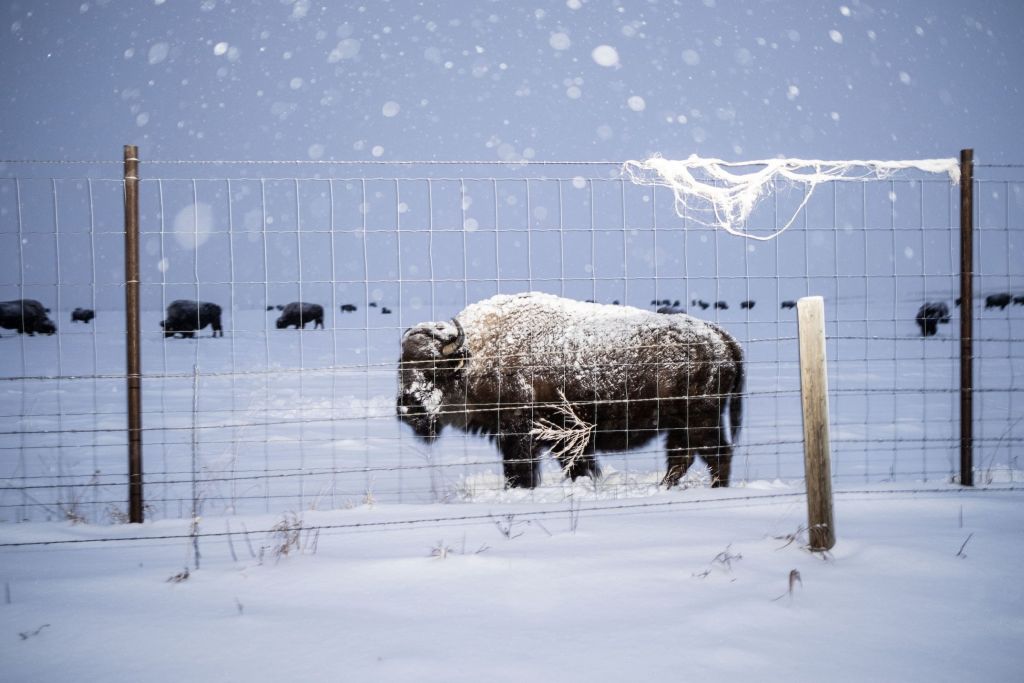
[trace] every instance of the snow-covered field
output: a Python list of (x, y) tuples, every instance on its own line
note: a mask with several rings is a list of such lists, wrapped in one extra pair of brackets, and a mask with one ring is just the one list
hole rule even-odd
[[(593, 510), (593, 504), (475, 503), (455, 506), (375, 504), (328, 512), (301, 511), (294, 518), (254, 515), (203, 519), (199, 531), (222, 535), (199, 538), (200, 570), (195, 570), (188, 522), (160, 521), (137, 527), (26, 523), (0, 525), (2, 543), (158, 536), (171, 538), (0, 548), (0, 577), (7, 595), (0, 607), (0, 652), (5, 680), (193, 680), (562, 681), (673, 680), (1016, 681), (1023, 670), (1024, 603), (1018, 570), (1024, 560), (1024, 494), (1019, 489), (964, 491), (940, 484), (931, 492), (903, 492), (880, 486), (838, 493), (836, 504), (837, 547), (825, 557), (801, 549), (805, 509), (799, 486), (758, 486), (730, 490), (690, 489), (621, 502), (625, 509)], [(285, 537), (263, 531), (295, 520), (322, 530), (303, 532), (288, 556), (274, 557)]]
[[(966, 492), (950, 482), (957, 470), (956, 318), (934, 338), (920, 339), (907, 312), (842, 298), (827, 305), (838, 544), (824, 557), (806, 551), (794, 320), (774, 307), (716, 314), (747, 348), (749, 363), (745, 425), (734, 466), (735, 488), (708, 490), (698, 467), (682, 490), (660, 491), (661, 448), (601, 457), (607, 476), (600, 482), (564, 483), (551, 463), (538, 490), (503, 492), (494, 447), (482, 438), (450, 434), (428, 450), (394, 419), (395, 359), (400, 331), (421, 319), (450, 317), (460, 306), (328, 316), (327, 331), (276, 331), (268, 323), (277, 312), (231, 310), (223, 339), (162, 340), (158, 311), (144, 311), (146, 525), (109, 525), (124, 514), (122, 345), (117, 314), (102, 313), (102, 326), (62, 325), (56, 337), (3, 336), (5, 377), (62, 376), (60, 380), (6, 380), (0, 387), (4, 483), (0, 532), (0, 655), (6, 680), (324, 680), (673, 680), (755, 676), (760, 680), (1017, 680), (1024, 663), (1017, 644), (1024, 633), (1024, 602), (1017, 574), (1024, 555), (1024, 501), (1017, 462), (1020, 429), (1014, 393), (1022, 359), (1015, 355), (1022, 309), (980, 312), (976, 480), (985, 488)], [(193, 537), (192, 504), (202, 515)]]

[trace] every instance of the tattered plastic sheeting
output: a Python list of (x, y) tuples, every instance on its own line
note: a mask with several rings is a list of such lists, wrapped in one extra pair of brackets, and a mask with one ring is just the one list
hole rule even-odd
[[(622, 173), (635, 184), (668, 187), (674, 192), (676, 213), (681, 217), (703, 205), (708, 205), (714, 212), (714, 226), (734, 235), (764, 241), (774, 239), (790, 227), (807, 204), (818, 184), (839, 181), (856, 181), (885, 179), (900, 171), (911, 169), (934, 174), (947, 174), (954, 185), (960, 181), (960, 168), (957, 159), (895, 160), (890, 161), (868, 160), (827, 161), (783, 158), (738, 162), (727, 162), (720, 159), (706, 159), (693, 155), (684, 160), (671, 160), (656, 156), (643, 161), (629, 160), (622, 165)], [(772, 193), (779, 179), (804, 188), (804, 197), (791, 217), (784, 225), (768, 235), (757, 235), (744, 231), (743, 226), (761, 200)], [(755, 167), (744, 174), (733, 169)]]

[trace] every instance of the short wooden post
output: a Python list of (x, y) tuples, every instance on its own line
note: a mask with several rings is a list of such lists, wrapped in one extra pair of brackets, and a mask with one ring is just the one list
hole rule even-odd
[(810, 549), (817, 551), (827, 551), (835, 545), (835, 536), (831, 482), (828, 396), (825, 345), (824, 305), (822, 296), (802, 297), (797, 305), (802, 408)]

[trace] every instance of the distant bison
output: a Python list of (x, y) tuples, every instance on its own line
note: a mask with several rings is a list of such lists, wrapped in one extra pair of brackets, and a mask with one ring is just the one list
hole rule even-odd
[(742, 349), (733, 337), (717, 325), (684, 315), (661, 315), (637, 308), (584, 303), (537, 292), (515, 295), (498, 295), (467, 307), (451, 321), (423, 322), (407, 330), (401, 340), (397, 416), (425, 441), (433, 441), (446, 425), (491, 437), (502, 454), (506, 486), (533, 488), (540, 483), (540, 459), (546, 450), (555, 451), (566, 477), (601, 476), (594, 454), (600, 450), (624, 450), (648, 444), (661, 433), (666, 433), (667, 467), (662, 484), (674, 487), (699, 454), (710, 468), (713, 486), (729, 486), (732, 451), (741, 423), (744, 366)]
[(753, 309), (757, 303), (752, 300), (745, 300), (740, 303), (740, 309)]
[(796, 306), (796, 301), (790, 300), (786, 300), (781, 303), (781, 309), (794, 309)]
[(685, 314), (686, 310), (678, 305), (679, 302), (675, 302), (676, 305), (663, 305), (658, 308), (656, 312), (663, 314)]
[(391, 314), (392, 310), (386, 307), (382, 307), (381, 309), (381, 313), (384, 314)]
[(30, 299), (19, 299), (0, 303), (0, 327), (7, 329), (13, 329), (32, 336), (36, 333), (45, 334), (54, 334), (57, 330), (56, 326), (47, 315), (47, 309), (38, 301)]
[(998, 307), (1002, 310), (1011, 303), (1012, 299), (1011, 295), (1008, 293), (1000, 293), (986, 296), (985, 303), (985, 307), (986, 309)]
[(1024, 296), (1014, 296), (1013, 299), (1013, 304), (1016, 305), (1024, 305)]
[(950, 313), (947, 304), (943, 302), (926, 302), (920, 307), (915, 318), (916, 323), (920, 326), (922, 336), (931, 336), (936, 334), (937, 330), (937, 325), (941, 323), (945, 324), (950, 322)]
[(727, 302), (723, 301), (716, 301), (714, 305), (715, 308), (721, 310), (728, 310), (729, 308)]
[(95, 316), (94, 309), (76, 308), (71, 312), (71, 322), (78, 322), (89, 323)]
[(709, 309), (710, 304), (707, 302), (702, 300), (696, 299), (691, 300), (691, 306), (695, 307), (699, 306), (703, 310)]
[(195, 332), (211, 325), (213, 337), (223, 336), (223, 331), (221, 318), (222, 308), (217, 304), (192, 300), (174, 300), (167, 306), (166, 317), (160, 324), (164, 331), (165, 338), (181, 334), (183, 338), (194, 338)]
[(324, 308), (320, 305), (301, 302), (291, 302), (285, 306), (280, 317), (276, 321), (276, 329), (283, 329), (293, 325), (296, 329), (304, 329), (306, 322), (314, 322), (314, 329), (323, 327)]
[(353, 304), (346, 303), (340, 306), (341, 312), (355, 312), (358, 308)]

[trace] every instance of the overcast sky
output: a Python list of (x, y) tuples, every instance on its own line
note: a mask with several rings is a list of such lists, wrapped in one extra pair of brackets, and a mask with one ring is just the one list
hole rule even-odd
[[(740, 160), (770, 157), (906, 159), (955, 156), (962, 147), (975, 147), (979, 162), (1023, 163), (1024, 2), (983, 0), (787, 2), (767, 0), (555, 0), (550, 2), (225, 0), (27, 0), (2, 3), (0, 159), (119, 160), (123, 143), (139, 144), (145, 179), (174, 175), (176, 168), (151, 162), (185, 160), (438, 161), (607, 160), (700, 156)], [(649, 236), (610, 235), (617, 247), (600, 246), (601, 234), (578, 247), (562, 242), (485, 239), (489, 227), (589, 228), (598, 204), (622, 191), (589, 185), (473, 185), (467, 188), (417, 185), (247, 185), (232, 186), (229, 216), (226, 186), (172, 185), (144, 188), (143, 229), (168, 233), (143, 240), (143, 278), (151, 283), (223, 282), (230, 274), (224, 260), (234, 257), (234, 281), (249, 282), (245, 302), (298, 298), (298, 288), (264, 288), (264, 280), (349, 281), (335, 296), (358, 296), (372, 279), (382, 299), (398, 297), (397, 280), (503, 280), (511, 288), (574, 277), (662, 279), (679, 298), (683, 277), (709, 279), (691, 289), (709, 298), (731, 284), (717, 277), (779, 276), (775, 247), (748, 246), (734, 240), (645, 243)], [(119, 186), (64, 186), (0, 183), (3, 298), (16, 297), (20, 282), (90, 282), (91, 272), (71, 272), (87, 250), (116, 302), (120, 241), (72, 239), (73, 230), (120, 231)], [(360, 229), (368, 227), (479, 230), (478, 241), (440, 233), (434, 246), (384, 235), (372, 246), (351, 235), (295, 237), (295, 229)], [(930, 266), (920, 261), (929, 245), (882, 243), (880, 275), (927, 273), (949, 252), (949, 234), (937, 232)], [(948, 225), (947, 186), (933, 202), (903, 191), (894, 215), (921, 223), (926, 203), (940, 226)], [(597, 215), (615, 230), (642, 213), (650, 191), (642, 189)], [(867, 219), (838, 199), (821, 207), (829, 227), (860, 227)], [(8, 164), (0, 168), (4, 177), (44, 176), (69, 169)], [(841, 244), (833, 238), (820, 246), (822, 274), (835, 273)], [(807, 275), (810, 237), (779, 250), (800, 256), (791, 274)], [(591, 284), (569, 293), (612, 299), (622, 288), (613, 281), (605, 290)], [(890, 191), (883, 187), (878, 224), (889, 225)], [(487, 291), (453, 291), (447, 298), (472, 300)], [(262, 166), (242, 175), (297, 174)], [(176, 286), (160, 290), (162, 298), (196, 293)], [(19, 233), (54, 233), (55, 214), (63, 241)], [(181, 234), (193, 226), (212, 235), (198, 240)], [(463, 264), (452, 270), (450, 255), (465, 248)], [(117, 178), (120, 166), (110, 165), (100, 173)], [(1004, 243), (995, 245), (999, 260), (1010, 254)], [(358, 167), (343, 174), (380, 174)], [(741, 279), (735, 297), (753, 285)], [(306, 288), (325, 300), (327, 288)], [(573, 170), (537, 174), (574, 176)], [(615, 167), (590, 172), (606, 177)]]
[(744, 160), (780, 155), (810, 158), (916, 158), (953, 156), (961, 147), (974, 146), (981, 160), (1020, 162), (1024, 157), (1018, 123), (1024, 119), (1024, 2), (983, 0), (784, 2), (768, 0), (672, 0), (492, 2), (482, 0), (335, 2), (275, 0), (4, 1), (0, 54), (4, 104), (0, 111), (0, 155), (6, 159), (118, 159), (122, 143), (137, 143), (147, 159), (452, 159), (625, 160), (656, 152), (668, 157), (702, 155)]

